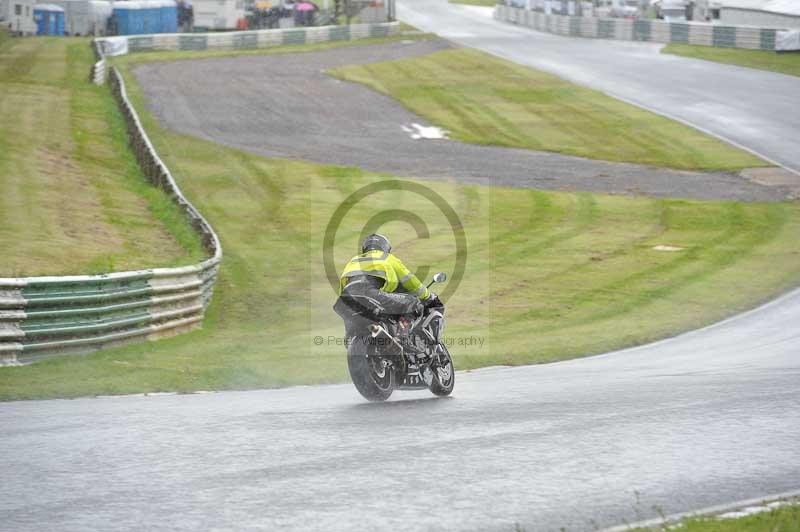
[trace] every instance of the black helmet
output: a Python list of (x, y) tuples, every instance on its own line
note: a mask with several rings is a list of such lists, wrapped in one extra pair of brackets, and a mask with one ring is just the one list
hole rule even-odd
[(380, 250), (387, 253), (391, 251), (391, 245), (389, 241), (385, 236), (378, 234), (371, 234), (365, 238), (362, 244), (362, 253), (373, 250)]

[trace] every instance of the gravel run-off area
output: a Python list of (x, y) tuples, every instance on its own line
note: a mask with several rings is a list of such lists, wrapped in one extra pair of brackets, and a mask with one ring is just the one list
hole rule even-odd
[(359, 84), (340, 81), (325, 73), (329, 69), (346, 65), (379, 62), (426, 54), (454, 46), (444, 40), (396, 42), (371, 46), (357, 46), (317, 52), (216, 58), (142, 64), (133, 71), (145, 92), (150, 110), (170, 129), (270, 157), (307, 160), (322, 163), (356, 167), (398, 176), (434, 179), (450, 179), (470, 183), (557, 190), (581, 190), (606, 193), (752, 201), (779, 201), (787, 198), (787, 187), (758, 183), (732, 173), (680, 171), (626, 163), (615, 163), (520, 149), (473, 145), (447, 139), (414, 139), (415, 125), (432, 126), (394, 100)]

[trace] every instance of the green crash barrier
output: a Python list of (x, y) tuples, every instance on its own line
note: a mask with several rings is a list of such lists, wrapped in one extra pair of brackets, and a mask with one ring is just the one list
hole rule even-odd
[(234, 35), (233, 40), (233, 44), (234, 48), (239, 49), (250, 49), (258, 47), (258, 35), (255, 33), (244, 33), (240, 34)]
[(581, 25), (581, 19), (578, 17), (571, 17), (570, 20), (570, 32), (569, 32), (571, 36), (582, 36)]
[(714, 47), (736, 47), (736, 36), (737, 30), (735, 27), (727, 26), (713, 26), (712, 43)]
[(389, 33), (389, 28), (385, 25), (376, 24), (374, 25), (370, 25), (369, 30), (369, 36), (374, 38), (379, 37), (386, 37)]
[(329, 33), (329, 40), (334, 41), (343, 41), (350, 40), (351, 36), (349, 26), (335, 26), (330, 28)]
[(670, 26), (670, 42), (674, 43), (689, 44), (689, 24), (673, 23)]
[(643, 41), (650, 41), (652, 28), (651, 27), (651, 22), (647, 20), (635, 20), (633, 24), (633, 39)]
[(306, 40), (306, 30), (288, 30), (283, 33), (283, 44), (290, 45), (305, 44)]
[(776, 30), (772, 29), (760, 29), (760, 48), (764, 50), (775, 50), (776, 40)]
[(357, 24), (346, 26), (325, 26), (309, 28), (294, 28), (244, 31), (238, 32), (211, 32), (200, 34), (163, 34), (105, 37), (93, 40), (92, 45), (98, 60), (91, 71), (91, 78), (94, 83), (101, 84), (106, 81), (107, 75), (104, 54), (121, 55), (149, 50), (196, 51), (211, 49), (236, 50), (281, 45), (298, 45), (313, 42), (338, 41), (374, 37), (383, 37), (398, 32), (399, 22), (387, 22), (370, 24)]
[[(175, 268), (163, 268), (99, 275), (17, 278), (0, 278), (0, 364), (13, 365), (64, 354), (81, 353), (127, 342), (158, 338), (183, 332), (199, 325), (212, 296), (222, 252), (218, 237), (211, 226), (185, 197), (153, 147), (135, 111), (127, 98), (124, 81), (116, 69), (110, 68), (110, 87), (126, 121), (132, 150), (143, 172), (153, 185), (162, 188), (175, 202), (200, 236), (209, 258), (198, 264)], [(179, 46), (205, 47), (206, 36), (187, 36)], [(105, 61), (101, 47), (93, 44), (99, 65)], [(143, 49), (149, 38), (137, 37), (135, 49)], [(97, 64), (90, 79), (95, 79)]]
[(495, 8), (494, 17), (499, 20), (522, 25), (538, 30), (564, 35), (641, 41), (707, 45), (721, 47), (732, 47), (748, 49), (774, 50), (777, 29), (742, 26), (719, 25), (693, 22), (668, 22), (657, 20), (641, 20), (609, 19), (549, 14), (498, 4)]
[(180, 35), (178, 41), (178, 50), (206, 50), (207, 48), (208, 39), (206, 35)]
[(611, 20), (602, 20), (602, 19), (598, 21), (598, 29), (597, 34), (599, 38), (606, 38), (610, 39), (614, 38), (615, 34), (615, 21)]
[[(107, 79), (127, 124), (131, 148), (143, 172), (154, 186), (162, 188), (178, 205), (199, 235), (210, 258), (199, 264), (178, 268), (155, 269), (90, 276), (15, 278), (0, 278), (0, 364), (18, 364), (58, 355), (86, 352), (133, 341), (141, 341), (179, 333), (200, 325), (212, 296), (222, 252), (217, 235), (202, 216), (183, 195), (166, 166), (156, 152), (126, 94), (124, 80), (116, 69), (106, 67), (104, 54), (107, 45), (119, 54), (150, 50), (203, 50), (211, 48), (236, 49), (285, 44), (307, 43), (308, 31), (295, 28), (257, 31), (198, 34), (162, 34), (98, 39), (92, 42), (97, 60), (90, 74), (90, 81), (101, 84)], [(314, 41), (341, 40), (388, 35), (398, 30), (397, 22), (391, 23), (315, 28)]]
[(130, 37), (128, 40), (128, 46), (130, 51), (142, 51), (151, 50), (153, 47), (153, 40), (152, 36), (146, 36), (142, 37)]

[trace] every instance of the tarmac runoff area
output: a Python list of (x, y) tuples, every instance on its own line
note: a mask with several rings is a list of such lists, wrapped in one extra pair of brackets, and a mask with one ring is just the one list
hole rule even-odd
[[(720, 172), (687, 172), (626, 163), (615, 163), (529, 150), (472, 145), (446, 138), (436, 127), (403, 107), (400, 103), (359, 84), (339, 81), (324, 72), (338, 66), (379, 62), (426, 54), (455, 46), (444, 40), (396, 42), (370, 46), (354, 46), (319, 52), (218, 58), (144, 64), (133, 70), (146, 95), (149, 108), (166, 128), (268, 157), (306, 160), (320, 163), (357, 167), (370, 171), (406, 177), (455, 180), (460, 182), (512, 187), (690, 198), (708, 200), (781, 201), (792, 197), (794, 187), (779, 178), (765, 179)], [(770, 173), (784, 173), (782, 169), (770, 169)]]

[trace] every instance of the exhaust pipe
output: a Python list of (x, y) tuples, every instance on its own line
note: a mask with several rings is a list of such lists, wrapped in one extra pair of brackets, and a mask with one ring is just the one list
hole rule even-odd
[(378, 336), (382, 334), (391, 340), (397, 347), (403, 355), (404, 349), (400, 342), (387, 331), (383, 326), (374, 323), (370, 324), (369, 328), (372, 338), (376, 338)]

